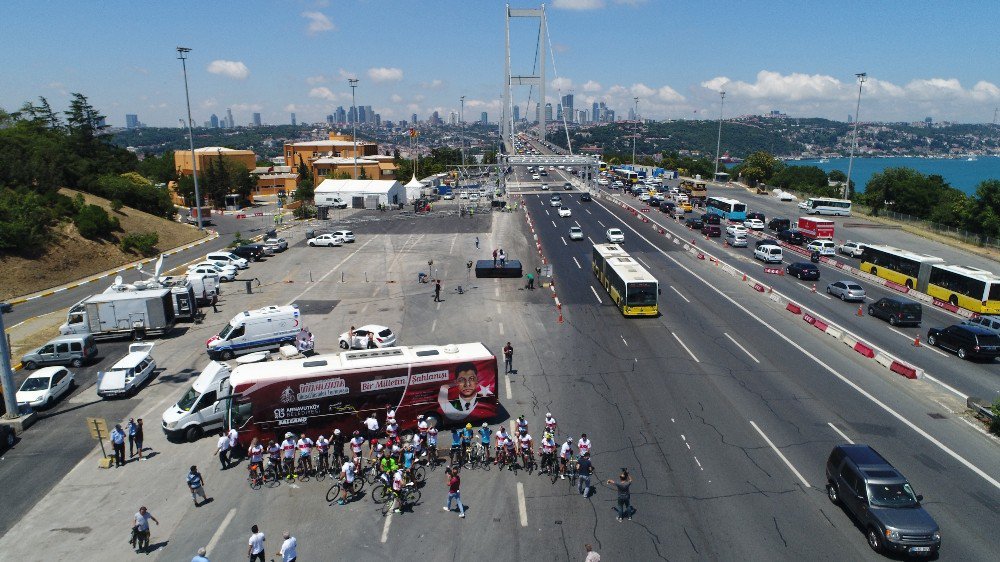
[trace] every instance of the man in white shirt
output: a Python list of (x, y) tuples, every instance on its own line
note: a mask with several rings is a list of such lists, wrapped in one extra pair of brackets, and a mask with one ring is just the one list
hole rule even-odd
[(225, 433), (220, 431), (219, 438), (217, 444), (217, 451), (218, 457), (221, 464), (221, 469), (225, 470), (229, 468), (229, 459), (228, 454), (230, 447), (230, 439)]
[(341, 498), (337, 501), (338, 505), (345, 505), (347, 502), (349, 488), (353, 495), (353, 489), (355, 478), (355, 464), (350, 458), (342, 464), (341, 477), (342, 481), (341, 486)]
[(265, 538), (264, 533), (260, 532), (257, 525), (253, 525), (251, 529), (251, 536), (248, 543), (248, 554), (250, 562), (255, 562), (255, 560), (259, 560), (261, 562), (265, 562), (265, 547), (264, 549)]
[(230, 462), (233, 462), (235, 456), (242, 452), (238, 450), (238, 431), (234, 428), (230, 428), (228, 433), (229, 443), (229, 455), (228, 457)]
[(366, 437), (369, 441), (378, 437), (379, 424), (374, 413), (372, 413), (365, 421), (366, 428), (368, 433)]
[(277, 554), (282, 557), (282, 562), (296, 562), (297, 556), (297, 541), (295, 537), (291, 537), (289, 531), (284, 531), (283, 535), (284, 541), (279, 552)]

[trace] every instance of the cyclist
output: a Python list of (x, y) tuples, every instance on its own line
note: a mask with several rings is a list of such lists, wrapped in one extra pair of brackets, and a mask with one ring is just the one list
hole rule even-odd
[(398, 470), (399, 466), (395, 458), (388, 454), (388, 449), (384, 449), (383, 454), (379, 462), (379, 469), (381, 473), (380, 476), (386, 485), (389, 484), (392, 474)]
[[(452, 465), (460, 464), (461, 459), (461, 444), (462, 440), (460, 432), (456, 427), (451, 430), (452, 440), (450, 454), (450, 461)], [(457, 456), (458, 460), (455, 460)]]
[(424, 415), (417, 415), (417, 429), (422, 438), (426, 439), (429, 425)]
[(544, 422), (545, 430), (554, 436), (557, 432), (557, 422), (551, 413), (546, 413)]
[(541, 463), (542, 469), (541, 473), (547, 473), (551, 470), (554, 470), (553, 464), (555, 449), (557, 445), (551, 433), (546, 432), (543, 436), (540, 448), (541, 456)]
[(567, 437), (566, 441), (563, 444), (560, 449), (559, 455), (560, 465), (560, 478), (565, 480), (565, 472), (573, 454), (573, 448), (572, 437)]
[(260, 444), (258, 439), (254, 437), (248, 450), (249, 464), (248, 469), (252, 475), (255, 470), (256, 472), (256, 478), (261, 478), (263, 474), (263, 459), (264, 447)]
[(469, 452), (473, 436), (473, 428), (471, 423), (467, 423), (465, 427), (461, 431), (461, 449), (462, 459), (465, 459)]
[(317, 470), (320, 472), (324, 472), (329, 470), (329, 452), (330, 442), (321, 434), (316, 441), (315, 444), (317, 448)]
[(360, 431), (357, 430), (353, 432), (353, 436), (350, 442), (351, 449), (355, 465), (360, 461), (362, 454), (362, 449), (364, 441), (364, 437), (361, 437)]
[(415, 459), (419, 459), (422, 455), (424, 446), (425, 437), (419, 433), (413, 435), (411, 443), (414, 453)]
[(401, 468), (397, 468), (392, 477), (391, 489), (394, 497), (393, 510), (396, 513), (402, 513), (401, 509), (402, 507), (402, 489), (405, 484), (405, 477)]
[(281, 465), (281, 453), (282, 449), (274, 440), (270, 440), (267, 449), (269, 466), (273, 467), (276, 475), (280, 478), (282, 474)]
[(408, 482), (413, 482), (412, 471), (416, 457), (413, 445), (408, 443), (404, 448), (402, 455), (402, 466)]
[(438, 431), (436, 427), (430, 427), (427, 431), (427, 447), (433, 463), (436, 463), (438, 454), (437, 441)]
[(515, 440), (508, 436), (504, 444), (504, 452), (505, 462), (508, 466), (508, 470), (513, 470), (514, 464), (516, 463)]
[(387, 438), (391, 441), (397, 440), (399, 426), (394, 418), (389, 418), (386, 425), (385, 430)]
[(314, 442), (304, 434), (298, 439), (297, 445), (299, 452), (299, 463), (302, 467), (305, 475), (308, 475), (312, 473), (312, 457), (311, 453)]
[(533, 440), (531, 435), (527, 431), (527, 429), (522, 429), (518, 439), (521, 451), (521, 456), (524, 462), (523, 466), (527, 466), (529, 458), (533, 463)]
[(345, 438), (340, 429), (335, 429), (332, 439), (331, 444), (334, 466), (338, 466), (342, 464), (345, 459), (344, 452)]
[(583, 456), (589, 452), (591, 448), (591, 443), (584, 432), (577, 444), (580, 456)]
[(493, 464), (497, 464), (502, 453), (506, 442), (510, 437), (507, 433), (504, 426), (501, 424), (497, 431), (496, 436), (496, 458)]
[(294, 454), (295, 456), (296, 443), (294, 439), (294, 434), (289, 432), (285, 434), (285, 440), (281, 443), (284, 472), (287, 478), (291, 480), (295, 478), (295, 463)]
[(516, 423), (519, 435), (522, 430), (527, 431), (528, 429), (528, 423), (523, 413), (516, 419)]
[(352, 494), (356, 475), (356, 467), (354, 463), (351, 459), (346, 459), (341, 468), (341, 474), (340, 474), (342, 482), (341, 489), (341, 498), (337, 501), (338, 505), (346, 505), (348, 494), (348, 490), (350, 487)]
[(482, 425), (478, 431), (480, 438), (480, 442), (485, 455), (485, 460), (487, 463), (490, 459), (490, 450), (492, 430), (488, 426), (487, 422), (483, 422)]

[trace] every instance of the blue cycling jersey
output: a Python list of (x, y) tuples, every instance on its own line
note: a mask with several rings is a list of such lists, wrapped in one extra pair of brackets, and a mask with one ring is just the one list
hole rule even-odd
[(461, 443), (461, 436), (458, 430), (453, 429), (452, 432), (452, 445), (455, 446), (459, 446)]
[(488, 427), (484, 427), (477, 430), (481, 438), (481, 443), (484, 445), (489, 445), (491, 441), (491, 437), (492, 431)]
[(461, 436), (463, 441), (467, 443), (471, 442), (472, 436), (473, 438), (473, 433), (471, 429), (462, 429)]
[(408, 469), (412, 467), (414, 457), (414, 453), (411, 451), (405, 451), (404, 454), (404, 467)]

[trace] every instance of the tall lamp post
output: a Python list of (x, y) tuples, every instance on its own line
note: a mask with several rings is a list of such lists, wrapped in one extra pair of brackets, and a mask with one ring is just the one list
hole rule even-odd
[(464, 103), (465, 97), (464, 95), (460, 97), (461, 106), (460, 113), (461, 137), (461, 151), (462, 162), (463, 168), (466, 164), (465, 160), (464, 143), (465, 145), (464, 130), (465, 123), (464, 120)]
[(853, 137), (850, 153), (849, 164), (846, 183), (842, 191), (842, 196), (846, 199), (849, 193), (853, 165), (853, 161), (857, 143), (857, 138), (859, 118), (860, 102), (863, 85), (866, 80), (867, 75), (865, 72), (856, 74), (859, 84), (859, 90), (855, 115)]
[(19, 410), (16, 398), (16, 388), (14, 384), (13, 375), (9, 356), (10, 350), (7, 344), (7, 335), (4, 328), (3, 315), (13, 312), (12, 306), (5, 302), (0, 302), (0, 381), (2, 387), (7, 419), (16, 419), (19, 415)]
[(185, 90), (187, 110), (187, 121), (192, 162), (192, 173), (194, 182), (195, 200), (197, 211), (197, 226), (199, 230), (203, 230), (203, 220), (202, 216), (200, 194), (197, 171), (197, 162), (193, 139), (193, 123), (191, 111), (187, 76), (186, 73), (186, 55), (192, 49), (184, 47), (177, 47), (178, 57), (182, 62)]
[[(636, 161), (636, 145), (639, 129), (638, 124), (635, 133), (634, 131), (633, 140), (633, 145), (632, 164), (634, 168)], [(634, 97), (634, 113), (633, 115), (637, 122), (639, 120), (637, 108), (639, 99), (638, 97)]]
[(714, 183), (718, 175), (721, 145), (721, 133), (723, 114), (724, 100), (726, 92), (721, 90), (720, 95), (721, 99), (720, 106), (720, 114), (717, 139), (717, 151), (715, 161), (715, 167), (712, 180)]
[(355, 78), (349, 78), (349, 84), (352, 91), (352, 110), (353, 114), (352, 125), (353, 151), (354, 164), (353, 167), (353, 179), (358, 179), (357, 160), (357, 149), (356, 126), (358, 119), (358, 115), (355, 98), (355, 91), (359, 80)]

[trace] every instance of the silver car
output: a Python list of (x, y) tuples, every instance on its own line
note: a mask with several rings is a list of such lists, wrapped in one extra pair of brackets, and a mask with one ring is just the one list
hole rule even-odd
[(866, 293), (865, 289), (854, 281), (846, 280), (841, 280), (829, 284), (826, 289), (827, 293), (833, 296), (839, 297), (842, 301), (858, 301), (863, 302), (866, 298)]

